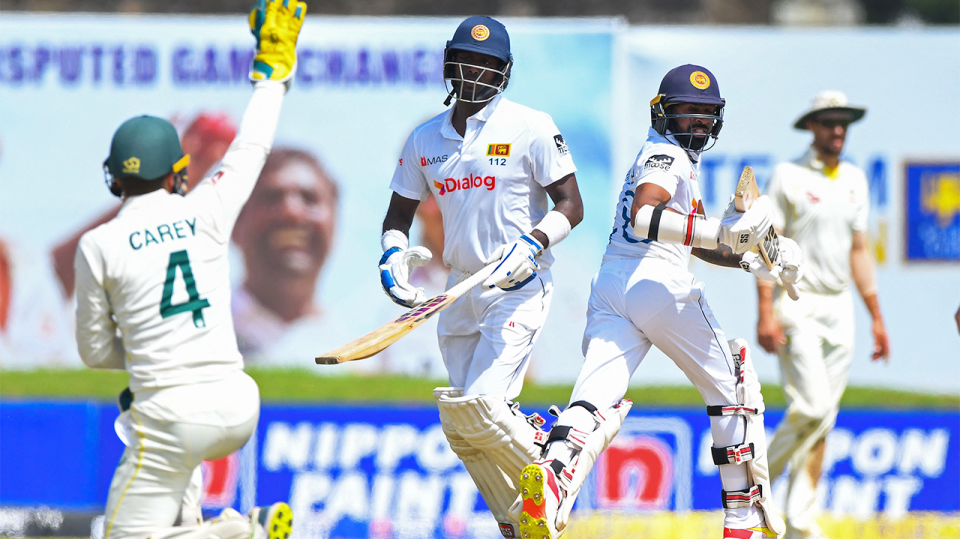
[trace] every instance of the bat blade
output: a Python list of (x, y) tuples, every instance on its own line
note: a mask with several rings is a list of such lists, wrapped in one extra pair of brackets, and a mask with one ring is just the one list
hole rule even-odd
[[(745, 212), (760, 195), (752, 167), (745, 166), (734, 193), (734, 204), (737, 212)], [(779, 262), (780, 252), (779, 237), (772, 225), (756, 249), (762, 261), (767, 269), (773, 269)], [(797, 300), (799, 296), (795, 286), (791, 283), (780, 281), (792, 300)]]
[[(760, 195), (759, 190), (752, 167), (746, 166), (743, 170), (734, 193), (734, 204), (737, 211), (742, 213), (748, 210)], [(757, 248), (758, 253), (767, 268), (772, 269), (779, 259), (779, 239), (773, 227), (771, 227)]]
[(316, 364), (333, 365), (363, 359), (379, 353), (438, 313), (445, 309), (467, 292), (484, 281), (497, 267), (498, 261), (487, 266), (443, 293), (428, 300), (420, 306), (412, 308), (396, 319), (348, 343), (315, 358)]
[(457, 299), (446, 294), (442, 294), (429, 300), (422, 305), (408, 311), (396, 319), (353, 341), (315, 358), (316, 364), (335, 364), (367, 358), (383, 350), (423, 323), (429, 318), (443, 310)]
[(735, 197), (735, 207), (738, 212), (745, 212), (760, 195), (759, 190), (752, 167), (746, 166), (743, 171), (736, 187), (734, 195)]

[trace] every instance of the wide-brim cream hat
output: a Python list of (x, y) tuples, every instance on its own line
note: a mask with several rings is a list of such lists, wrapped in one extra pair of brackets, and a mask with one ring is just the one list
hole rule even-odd
[(814, 98), (810, 108), (798, 118), (794, 124), (794, 129), (807, 130), (806, 123), (817, 115), (824, 112), (840, 112), (848, 115), (851, 123), (855, 122), (863, 118), (867, 108), (849, 105), (846, 95), (839, 91), (828, 90), (821, 92)]

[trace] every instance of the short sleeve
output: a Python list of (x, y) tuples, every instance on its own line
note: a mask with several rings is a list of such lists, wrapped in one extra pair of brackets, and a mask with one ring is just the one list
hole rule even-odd
[(678, 157), (666, 154), (655, 154), (657, 155), (640, 156), (635, 166), (635, 172), (637, 176), (637, 186), (647, 183), (656, 185), (667, 191), (672, 198), (676, 194), (680, 181), (680, 174), (684, 174), (683, 165), (684, 161)]
[(542, 114), (530, 123), (530, 154), (532, 174), (533, 179), (540, 185), (545, 187), (573, 173), (577, 170), (566, 142), (550, 116), (546, 114)]
[(773, 203), (772, 218), (772, 224), (776, 230), (783, 232), (786, 226), (786, 213), (785, 209), (787, 202), (785, 198), (782, 186), (783, 167), (775, 167), (774, 171), (770, 180), (767, 185), (765, 194), (770, 198)]
[(416, 130), (407, 140), (395, 169), (389, 188), (401, 196), (413, 200), (425, 200), (429, 194), (429, 188), (426, 183), (426, 179), (416, 161)]

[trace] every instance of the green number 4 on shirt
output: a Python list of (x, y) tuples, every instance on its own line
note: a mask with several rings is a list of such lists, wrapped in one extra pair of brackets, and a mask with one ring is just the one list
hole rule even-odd
[[(188, 255), (186, 249), (171, 253), (169, 260), (160, 308), (161, 315), (164, 319), (174, 315), (186, 312), (192, 312), (195, 327), (205, 327), (205, 323), (202, 310), (210, 305), (209, 301), (199, 297)], [(189, 301), (175, 305), (172, 304), (173, 289), (178, 267), (179, 267), (188, 293)]]

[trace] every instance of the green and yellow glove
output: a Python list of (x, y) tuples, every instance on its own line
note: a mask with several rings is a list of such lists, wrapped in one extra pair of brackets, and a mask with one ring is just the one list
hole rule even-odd
[(253, 59), (249, 76), (252, 81), (271, 80), (284, 82), (288, 85), (296, 70), (296, 44), (307, 9), (305, 2), (294, 0), (257, 0), (249, 16), (251, 32), (257, 40), (256, 53)]

